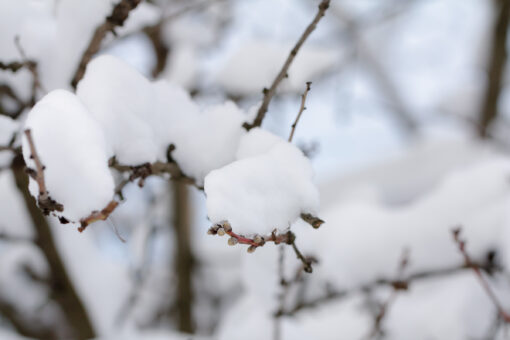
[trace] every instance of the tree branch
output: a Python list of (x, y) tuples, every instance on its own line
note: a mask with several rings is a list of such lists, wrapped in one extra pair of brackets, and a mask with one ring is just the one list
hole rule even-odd
[(59, 306), (74, 334), (72, 338), (81, 339), (95, 338), (95, 332), (84, 305), (75, 289), (56, 246), (52, 235), (51, 228), (40, 209), (36, 206), (33, 198), (28, 190), (28, 178), (24, 170), (25, 166), (23, 159), (21, 155), (17, 155), (12, 162), (11, 167), (16, 183), (18, 189), (22, 195), (27, 210), (35, 231), (36, 232), (35, 243), (41, 251), (47, 262), (50, 269), (50, 278), (51, 284), (49, 288), (55, 301)]
[(87, 65), (95, 54), (99, 51), (102, 42), (108, 32), (113, 32), (115, 35), (114, 29), (118, 26), (122, 26), (129, 15), (130, 11), (136, 8), (141, 1), (142, 0), (121, 0), (113, 9), (111, 15), (107, 17), (105, 22), (98, 27), (97, 27), (91, 40), (88, 46), (83, 54), (77, 69), (73, 77), (71, 84), (73, 88), (75, 88), (84, 75)]
[(497, 13), (493, 33), (491, 54), (488, 69), (488, 83), (486, 89), (485, 95), (480, 114), (479, 135), (484, 138), (488, 137), (488, 130), (490, 125), (498, 114), (498, 104), (502, 86), (503, 78), (505, 73), (507, 58), (506, 43), (507, 45), (508, 28), (510, 20), (510, 0), (498, 0), (494, 1)]
[(295, 131), (297, 124), (304, 110), (306, 110), (305, 104), (308, 93), (310, 90), (312, 82), (307, 82), (306, 84), (306, 88), (304, 92), (301, 96), (301, 105), (297, 116), (294, 122), (291, 127), (291, 132), (288, 139), (288, 142), (292, 142), (292, 141)]
[(328, 286), (324, 295), (315, 298), (307, 301), (299, 301), (291, 308), (284, 310), (279, 310), (275, 312), (275, 317), (292, 316), (301, 311), (318, 307), (325, 303), (336, 301), (343, 299), (358, 293), (371, 291), (382, 286), (389, 286), (396, 290), (408, 290), (412, 282), (435, 277), (442, 277), (455, 274), (462, 271), (475, 267), (482, 271), (489, 273), (502, 269), (497, 266), (489, 259), (484, 262), (471, 262), (470, 265), (462, 264), (458, 266), (440, 269), (428, 270), (414, 273), (409, 275), (404, 280), (399, 280), (384, 278), (380, 278), (360, 285), (351, 289), (338, 290), (330, 286)]
[(466, 242), (460, 237), (461, 231), (461, 227), (452, 230), (453, 237), (456, 244), (463, 257), (466, 266), (472, 269), (476, 276), (486, 293), (497, 309), (502, 318), (506, 323), (510, 323), (510, 315), (504, 309), (501, 303), (490, 286), (488, 282), (484, 277), (479, 267), (474, 265), (466, 249)]
[(269, 89), (265, 88), (263, 91), (264, 95), (263, 101), (257, 113), (256, 117), (252, 123), (244, 123), (243, 126), (248, 131), (255, 127), (260, 127), (265, 116), (268, 110), (269, 104), (275, 94), (277, 88), (283, 79), (288, 76), (288, 71), (295, 57), (306, 40), (315, 29), (318, 23), (324, 15), (330, 4), (330, 0), (322, 0), (318, 7), (318, 11), (312, 22), (307, 27), (291, 51), (278, 74)]
[(24, 131), (30, 149), (31, 155), (31, 159), (33, 159), (36, 166), (36, 170), (31, 169), (27, 167), (27, 171), (32, 178), (37, 182), (39, 190), (39, 194), (37, 200), (38, 205), (43, 211), (46, 216), (51, 212), (54, 211), (62, 212), (64, 208), (63, 205), (57, 202), (50, 197), (45, 185), (44, 172), (45, 167), (42, 163), (37, 153), (32, 137), (30, 129)]

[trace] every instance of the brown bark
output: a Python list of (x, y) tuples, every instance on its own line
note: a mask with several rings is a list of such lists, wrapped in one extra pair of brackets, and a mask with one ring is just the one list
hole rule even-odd
[(174, 202), (174, 218), (175, 244), (176, 248), (175, 253), (175, 271), (177, 278), (176, 303), (176, 307), (178, 315), (178, 329), (183, 332), (193, 333), (194, 329), (193, 314), (193, 301), (194, 297), (193, 290), (193, 279), (194, 257), (192, 252), (191, 239), (191, 219), (190, 212), (189, 191), (188, 187), (185, 183), (177, 182), (173, 182)]
[(491, 53), (489, 58), (488, 75), (488, 82), (480, 114), (479, 125), (479, 135), (483, 138), (488, 137), (490, 125), (494, 121), (498, 114), (498, 103), (501, 91), (503, 78), (505, 72), (507, 55), (506, 47), (508, 27), (510, 19), (510, 0), (495, 0), (496, 13), (495, 24), (493, 33)]
[(36, 205), (35, 201), (28, 191), (28, 177), (25, 171), (25, 164), (21, 156), (18, 155), (13, 161), (11, 167), (18, 189), (22, 195), (36, 234), (35, 239), (35, 243), (39, 248), (47, 261), (50, 270), (50, 274), (51, 293), (54, 300), (60, 307), (66, 319), (75, 339), (86, 339), (93, 338), (95, 334), (92, 324), (83, 303), (80, 298), (67, 272), (54, 241), (50, 226), (42, 212)]

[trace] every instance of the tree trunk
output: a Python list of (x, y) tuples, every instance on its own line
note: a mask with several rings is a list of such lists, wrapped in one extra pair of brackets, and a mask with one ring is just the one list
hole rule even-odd
[(50, 285), (51, 294), (55, 301), (60, 307), (64, 316), (67, 320), (69, 327), (72, 330), (74, 339), (87, 339), (95, 337), (95, 333), (91, 322), (83, 304), (74, 287), (54, 242), (50, 226), (44, 215), (36, 205), (34, 198), (30, 194), (28, 188), (28, 177), (25, 171), (25, 164), (21, 156), (17, 156), (13, 161), (11, 167), (12, 172), (15, 178), (16, 184), (23, 197), (27, 209), (36, 233), (35, 243), (40, 249), (47, 261), (50, 271)]

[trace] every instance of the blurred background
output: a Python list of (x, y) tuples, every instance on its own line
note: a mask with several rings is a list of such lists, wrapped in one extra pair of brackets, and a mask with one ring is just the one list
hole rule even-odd
[[(332, 0), (324, 18), (303, 46), (272, 101), (263, 128), (286, 139), (296, 116), (307, 81), (313, 82), (293, 140), (311, 161), (321, 196), (321, 218), (327, 222), (316, 231), (301, 221), (291, 227), (304, 254), (314, 258), (314, 272), (306, 274), (288, 246), (283, 267), (279, 262), (279, 246), (268, 245), (249, 255), (244, 247), (228, 247), (224, 238), (209, 236), (204, 194), (191, 186), (158, 178), (148, 178), (144, 189), (132, 184), (124, 190), (125, 201), (106, 222), (98, 222), (82, 233), (40, 213), (26, 189), (27, 179), (15, 151), (26, 112), (47, 92), (57, 88), (71, 89), (71, 78), (95, 30), (111, 12), (114, 2), (107, 0), (0, 0), (0, 62), (36, 61), (40, 86), (35, 87), (32, 69), (0, 69), (0, 339), (38, 338), (45, 339), (374, 339), (502, 339), (508, 335), (506, 310), (510, 311), (510, 225), (509, 221), (510, 175), (510, 90), (508, 86), (507, 53), (510, 0)], [(124, 60), (150, 79), (165, 79), (183, 86), (202, 106), (231, 100), (248, 111), (260, 105), (263, 87), (269, 87), (298, 38), (316, 14), (319, 0), (146, 0), (131, 12), (124, 26), (105, 38), (98, 54), (112, 54)], [(459, 226), (470, 260), (463, 257), (451, 231)], [(473, 268), (480, 269), (482, 281)]]

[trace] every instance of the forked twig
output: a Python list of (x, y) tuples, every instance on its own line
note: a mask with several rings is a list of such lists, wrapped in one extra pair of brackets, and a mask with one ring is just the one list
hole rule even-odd
[(322, 0), (318, 7), (318, 11), (312, 22), (307, 27), (291, 51), (278, 74), (271, 85), (269, 89), (266, 88), (263, 90), (264, 96), (262, 103), (253, 122), (251, 123), (244, 123), (243, 126), (246, 130), (261, 126), (263, 120), (268, 110), (269, 104), (276, 92), (277, 88), (283, 79), (287, 77), (289, 69), (301, 47), (310, 35), (315, 29), (318, 23), (324, 15), (330, 4), (330, 0)]

